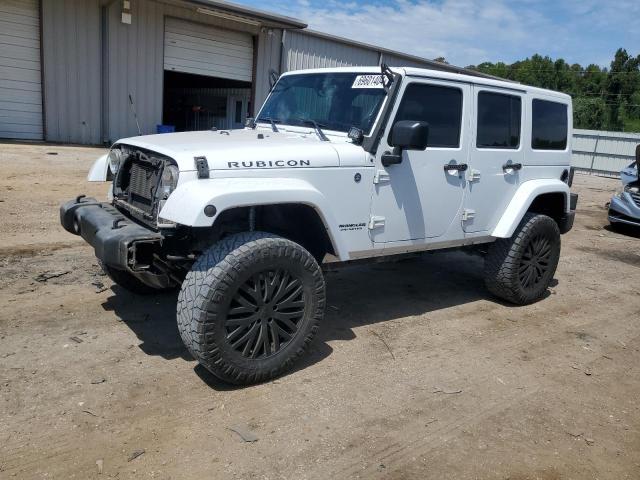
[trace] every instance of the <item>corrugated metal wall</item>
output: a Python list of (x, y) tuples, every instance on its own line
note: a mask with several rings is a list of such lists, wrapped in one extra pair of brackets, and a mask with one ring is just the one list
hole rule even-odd
[(247, 32), (256, 35), (260, 32), (257, 27), (199, 13), (194, 10), (148, 0), (132, 0), (132, 25), (126, 25), (121, 22), (121, 2), (115, 2), (108, 7), (107, 24), (107, 57), (108, 71), (104, 74), (107, 79), (107, 95), (105, 102), (109, 109), (105, 141), (114, 141), (122, 137), (134, 135), (138, 132), (127, 96), (132, 95), (143, 135), (154, 132), (157, 125), (162, 120), (163, 54), (164, 22), (165, 16), (180, 18), (223, 28)]
[(43, 136), (40, 51), (40, 34), (39, 5), (37, 0), (0, 0), (0, 138), (11, 138), (40, 140)]
[(433, 62), (421, 61), (413, 57), (391, 52), (383, 48), (361, 44), (311, 31), (298, 30), (285, 32), (284, 55), (285, 59), (283, 67), (284, 71), (312, 68), (320, 68), (350, 66), (376, 66), (381, 63), (385, 63), (391, 66), (403, 66), (423, 68), (433, 68)]
[[(106, 46), (107, 50), (105, 78), (107, 82), (105, 94), (106, 98), (104, 104), (107, 109), (108, 124), (105, 131), (105, 140), (114, 141), (120, 138), (135, 135), (138, 128), (132, 111), (136, 111), (142, 134), (153, 133), (162, 116), (163, 53), (164, 18), (163, 13), (164, 5), (155, 2), (135, 0), (131, 2), (132, 23), (128, 25), (121, 22), (122, 4), (114, 1), (108, 8), (106, 20)], [(133, 101), (133, 107), (130, 103), (129, 95)]]
[(261, 32), (258, 37), (257, 54), (257, 61), (255, 75), (255, 98), (254, 113), (256, 113), (266, 98), (269, 92), (269, 71), (273, 70), (278, 73), (281, 73), (281, 52), (282, 30), (278, 29), (270, 29)]
[(300, 31), (286, 31), (284, 45), (285, 51), (284, 71), (305, 69), (350, 66), (363, 66), (378, 65), (379, 54), (376, 50), (352, 45)]
[(636, 145), (640, 144), (640, 133), (615, 132), (588, 130), (574, 129), (572, 151), (572, 165), (578, 169), (604, 175), (617, 176), (622, 169), (626, 167), (635, 160), (635, 151)]
[(388, 53), (382, 53), (382, 62), (390, 66), (403, 67), (429, 68), (429, 66), (426, 62), (422, 62), (397, 55), (392, 54)]
[(101, 97), (102, 87), (101, 64), (101, 28), (99, 0), (42, 0), (43, 33), (44, 84), (46, 140), (51, 141), (86, 144), (97, 144), (101, 142)]
[[(270, 69), (280, 72), (300, 69), (345, 66), (374, 66), (383, 61), (391, 65), (429, 67), (429, 63), (381, 48), (352, 42), (313, 31), (270, 29), (196, 12), (196, 6), (180, 6), (169, 0), (131, 0), (131, 25), (121, 22), (122, 2), (103, 0), (43, 0), (43, 9), (46, 129), (48, 140), (83, 143), (111, 142), (120, 138), (137, 134), (138, 130), (133, 113), (135, 108), (142, 133), (153, 133), (157, 124), (162, 121), (163, 97), (164, 40), (165, 18), (171, 17), (250, 34), (255, 38), (253, 47), (256, 52), (254, 79), (255, 95), (253, 109), (257, 110), (268, 94)], [(133, 108), (129, 101), (129, 95), (134, 100)], [(14, 2), (19, 0), (0, 0)]]

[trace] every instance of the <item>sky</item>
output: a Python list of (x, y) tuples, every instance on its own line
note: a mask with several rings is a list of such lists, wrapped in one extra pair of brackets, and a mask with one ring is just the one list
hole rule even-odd
[(465, 66), (487, 61), (512, 63), (537, 53), (555, 58), (562, 57), (569, 63), (578, 63), (584, 66), (592, 63), (608, 67), (617, 48), (624, 47), (632, 55), (640, 55), (640, 0), (529, 0), (511, 1), (487, 0), (274, 0), (267, 2), (256, 0), (231, 0), (237, 3), (297, 18), (309, 24), (312, 29), (431, 59), (442, 57), (454, 65)]

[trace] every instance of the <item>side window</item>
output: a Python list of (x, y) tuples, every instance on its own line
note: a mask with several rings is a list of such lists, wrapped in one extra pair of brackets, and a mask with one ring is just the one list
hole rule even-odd
[(532, 103), (532, 148), (540, 150), (565, 150), (567, 143), (568, 128), (567, 105), (550, 101), (534, 99)]
[(477, 136), (476, 147), (481, 148), (518, 149), (520, 142), (521, 118), (521, 98), (517, 96), (486, 92), (479, 92), (478, 98)]
[(462, 116), (462, 91), (457, 88), (412, 83), (406, 89), (395, 118), (394, 122), (405, 120), (426, 121), (429, 125), (428, 147), (459, 148)]

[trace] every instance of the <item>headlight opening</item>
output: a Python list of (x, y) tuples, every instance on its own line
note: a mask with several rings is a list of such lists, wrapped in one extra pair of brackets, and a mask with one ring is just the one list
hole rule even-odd
[(124, 158), (124, 154), (120, 148), (112, 148), (109, 152), (108, 156), (109, 168), (110, 171), (114, 178), (116, 176)]

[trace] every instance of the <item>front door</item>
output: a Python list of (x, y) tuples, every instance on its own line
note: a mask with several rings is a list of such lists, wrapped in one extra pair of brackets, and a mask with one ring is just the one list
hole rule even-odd
[[(390, 117), (393, 121), (388, 126), (377, 152), (375, 183), (369, 227), (372, 240), (378, 243), (439, 237), (448, 238), (461, 238), (463, 234), (459, 219), (460, 212), (462, 208), (465, 180), (464, 166), (467, 162), (469, 141), (468, 136), (470, 109), (470, 85), (462, 83), (406, 78), (399, 103)], [(401, 120), (426, 121), (429, 125), (428, 147), (423, 151), (404, 150), (400, 164), (383, 167), (380, 158), (384, 152), (393, 150), (389, 143), (389, 133), (393, 124)]]
[(524, 159), (522, 135), (523, 115), (524, 110), (522, 92), (476, 86), (473, 89), (475, 111), (473, 132), (470, 150), (468, 191), (465, 196), (465, 209), (468, 217), (462, 224), (467, 233), (489, 231), (493, 229), (506, 209), (520, 183), (520, 173)]

